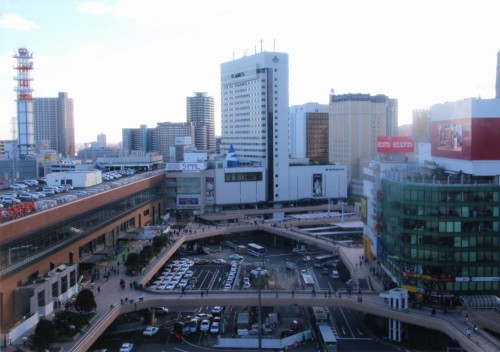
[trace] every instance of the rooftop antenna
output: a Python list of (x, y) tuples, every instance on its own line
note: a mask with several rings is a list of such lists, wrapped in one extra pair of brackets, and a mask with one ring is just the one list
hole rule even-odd
[(244, 57), (248, 56), (247, 55), (247, 53), (248, 49), (245, 49), (244, 52)]
[(276, 41), (274, 38), (273, 43), (273, 50), (275, 53), (276, 49)]
[(262, 54), (263, 50), (263, 41), (261, 38), (260, 43), (260, 51)]
[(255, 45), (254, 47), (254, 54), (257, 54), (257, 51), (255, 50), (257, 50)]

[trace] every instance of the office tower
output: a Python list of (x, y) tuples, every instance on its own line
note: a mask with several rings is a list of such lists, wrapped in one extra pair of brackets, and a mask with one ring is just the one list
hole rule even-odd
[(194, 139), (195, 133), (194, 124), (186, 122), (182, 123), (162, 122), (164, 123), (158, 123), (156, 128), (157, 140), (157, 147), (156, 151), (163, 156), (163, 160), (166, 162), (174, 162), (178, 161), (176, 158), (176, 146), (182, 148), (188, 144), (190, 145)]
[(17, 61), (15, 68), (17, 73), (14, 79), (18, 84), (15, 90), (17, 93), (17, 107), (18, 129), (18, 142), (19, 158), (24, 159), (28, 156), (32, 156), (35, 155), (35, 145), (34, 122), (33, 111), (32, 90), (30, 83), (32, 80), (30, 73), (33, 68), (33, 54), (29, 52), (27, 48), (19, 48), (16, 54), (12, 55)]
[(307, 158), (312, 162), (324, 163), (328, 163), (328, 116), (329, 108), (328, 104), (310, 103), (290, 107), (289, 112), (290, 116), (289, 120), (290, 128), (290, 153), (291, 157), (296, 159)]
[(107, 143), (106, 138), (106, 134), (100, 133), (101, 134), (97, 135), (97, 143), (98, 147), (102, 148), (106, 147)]
[(499, 99), (500, 99), (500, 49), (497, 53), (497, 59), (496, 78), (496, 98)]
[(50, 149), (57, 151), (62, 157), (71, 157), (75, 155), (75, 141), (74, 128), (73, 99), (68, 98), (68, 94), (64, 92), (59, 92), (57, 98), (34, 98), (33, 104), (35, 128), (34, 129), (36, 142), (38, 146), (45, 145)]
[(390, 99), (384, 95), (371, 96), (370, 94), (351, 94), (335, 95), (332, 90), (330, 97), (329, 150), (329, 162), (348, 164), (348, 181), (362, 178), (362, 169), (376, 154), (377, 136), (392, 136), (397, 134), (398, 109), (397, 99)]
[(221, 152), (226, 155), (232, 143), (237, 154), (241, 165), (253, 165), (264, 166), (267, 170), (267, 201), (277, 201), (287, 199), (289, 191), (287, 178), (289, 165), (288, 128), (288, 53), (262, 52), (257, 54), (226, 62), (221, 64), (221, 100), (222, 120), (221, 124), (222, 138)]
[(197, 92), (194, 97), (187, 97), (187, 122), (193, 124), (195, 132), (194, 144), (198, 150), (213, 153), (215, 152), (215, 135), (214, 112), (214, 98), (206, 95), (208, 94), (204, 92)]

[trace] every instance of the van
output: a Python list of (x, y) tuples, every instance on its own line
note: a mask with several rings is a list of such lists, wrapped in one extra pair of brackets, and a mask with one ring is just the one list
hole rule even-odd
[(331, 278), (335, 279), (339, 279), (340, 277), (339, 272), (336, 270), (332, 270), (331, 277)]

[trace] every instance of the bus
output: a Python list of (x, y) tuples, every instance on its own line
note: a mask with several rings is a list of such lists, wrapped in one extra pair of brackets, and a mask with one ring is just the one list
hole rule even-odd
[(314, 289), (315, 285), (315, 284), (314, 280), (312, 276), (308, 274), (302, 274), (303, 284), (304, 282), (304, 288), (307, 289)]
[(253, 243), (249, 243), (247, 246), (247, 250), (248, 254), (258, 257), (264, 256), (265, 254), (265, 248), (257, 244)]
[(328, 254), (316, 256), (314, 259), (314, 266), (317, 267), (323, 267), (324, 263), (326, 263), (326, 262), (338, 259), (339, 257), (338, 253), (331, 253), (333, 254)]
[(311, 307), (312, 314), (314, 323), (319, 326), (319, 325), (324, 324), (330, 324), (329, 314), (326, 308), (322, 307)]
[(320, 343), (322, 352), (336, 352), (337, 350), (337, 340), (334, 334), (330, 325), (322, 324), (318, 326), (318, 339)]

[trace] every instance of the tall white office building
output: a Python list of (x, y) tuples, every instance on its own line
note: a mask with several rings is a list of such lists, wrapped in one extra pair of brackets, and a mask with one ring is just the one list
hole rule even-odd
[(221, 113), (222, 117), (221, 128), (222, 135), (221, 154), (227, 154), (229, 147), (233, 145), (241, 166), (256, 165), (266, 167), (267, 201), (280, 201), (289, 199), (288, 171), (289, 157), (288, 135), (289, 131), (288, 120), (288, 95), (289, 87), (288, 53), (262, 52), (257, 54), (237, 59), (221, 64)]

